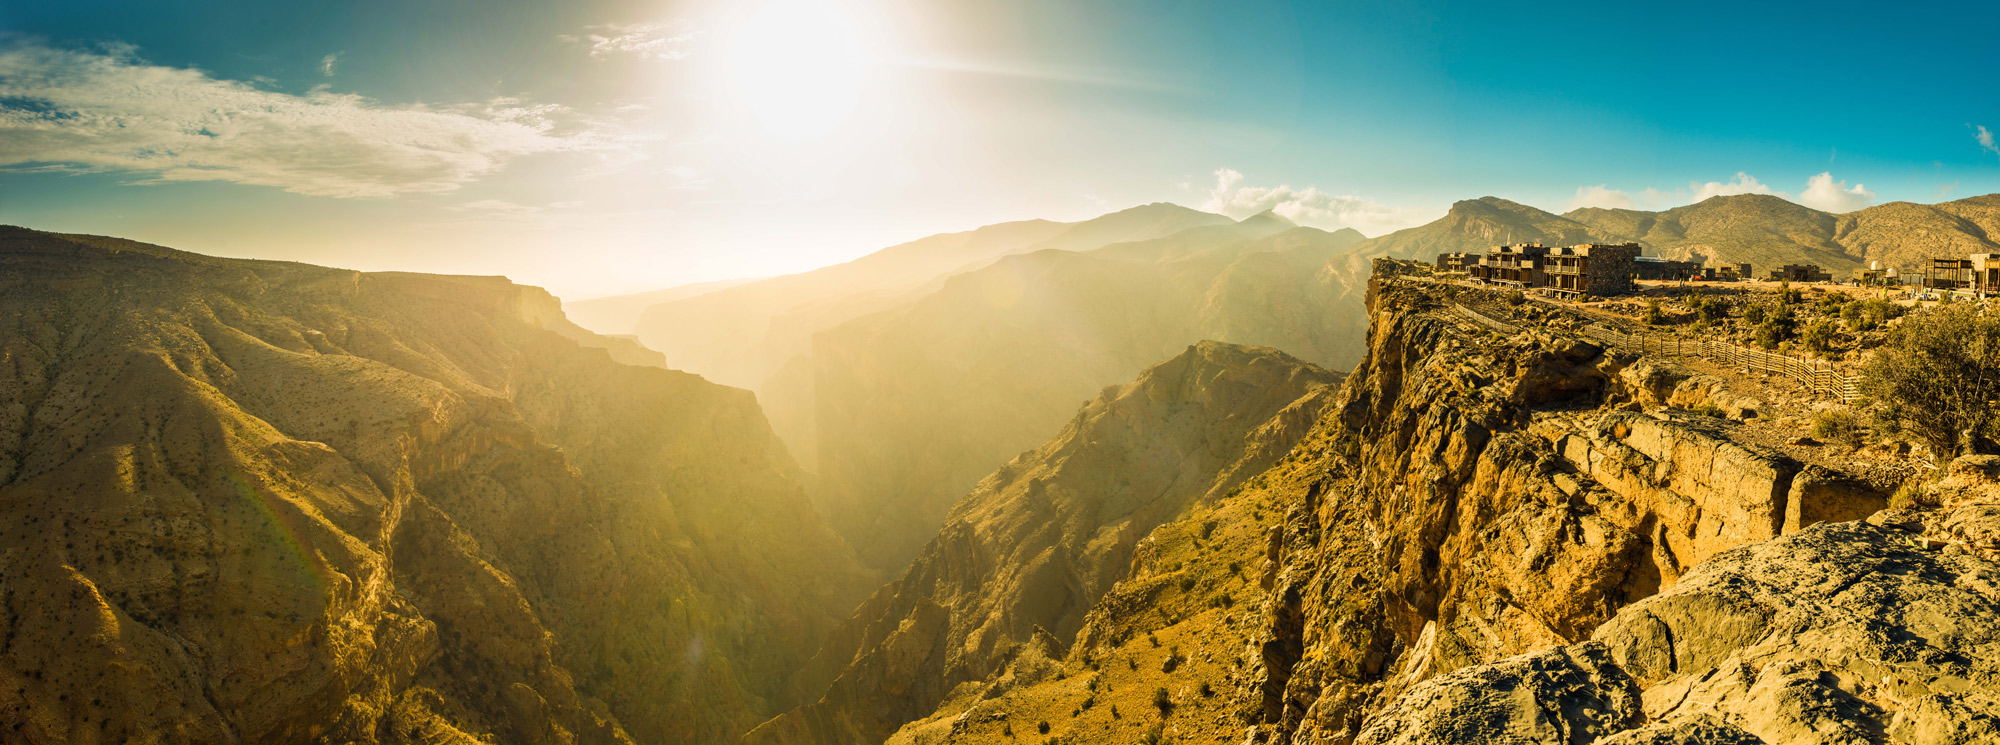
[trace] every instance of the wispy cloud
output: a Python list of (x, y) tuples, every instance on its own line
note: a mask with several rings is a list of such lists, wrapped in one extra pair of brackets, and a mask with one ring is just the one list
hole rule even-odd
[(1992, 152), (1997, 155), (2000, 155), (2000, 144), (1996, 144), (1995, 134), (1982, 125), (1976, 127), (1975, 139), (1984, 150)]
[(698, 37), (698, 33), (686, 21), (675, 21), (620, 24), (606, 24), (587, 27), (584, 33), (559, 35), (558, 40), (586, 45), (592, 58), (604, 58), (622, 55), (633, 55), (643, 59), (680, 60), (688, 56), (691, 47)]
[(320, 87), (302, 96), (215, 78), (202, 71), (147, 64), (129, 47), (107, 47), (97, 51), (56, 49), (30, 41), (0, 47), (0, 166), (64, 166), (78, 170), (127, 172), (144, 176), (140, 182), (219, 181), (274, 187), (295, 193), (339, 197), (383, 197), (397, 194), (449, 192), (520, 157), (539, 153), (619, 150), (631, 142), (562, 107), (504, 99), (452, 106), (388, 105), (357, 95), (332, 93)]
[(337, 66), (345, 52), (334, 52), (323, 57), (320, 63), (320, 70), (323, 76), (331, 78), (335, 75)]
[(1325, 228), (1350, 227), (1372, 236), (1422, 224), (1438, 216), (1436, 211), (1393, 207), (1359, 197), (1328, 194), (1312, 186), (1299, 191), (1287, 185), (1271, 187), (1245, 186), (1243, 174), (1230, 168), (1220, 168), (1215, 173), (1215, 182), (1202, 209), (1240, 219), (1269, 210), (1302, 225)]

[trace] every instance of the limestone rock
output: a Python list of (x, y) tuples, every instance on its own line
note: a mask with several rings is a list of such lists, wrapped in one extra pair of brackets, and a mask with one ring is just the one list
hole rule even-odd
[(1591, 742), (1611, 733), (1628, 729), (1643, 719), (1637, 685), (1615, 664), (1602, 644), (1588, 643), (1517, 656), (1497, 662), (1461, 669), (1427, 681), (1402, 694), (1385, 714), (1374, 719), (1355, 741), (1359, 745), (1449, 745), (1476, 742), (1542, 743), (1556, 745)]

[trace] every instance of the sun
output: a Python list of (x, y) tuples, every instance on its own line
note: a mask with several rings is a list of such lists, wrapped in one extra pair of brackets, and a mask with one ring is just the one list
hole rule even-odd
[(729, 48), (729, 74), (733, 95), (765, 133), (781, 141), (800, 142), (819, 140), (839, 130), (853, 116), (869, 74), (870, 62), (866, 44), (852, 16), (839, 6), (825, 0), (779, 0), (763, 6), (744, 19), (731, 38)]

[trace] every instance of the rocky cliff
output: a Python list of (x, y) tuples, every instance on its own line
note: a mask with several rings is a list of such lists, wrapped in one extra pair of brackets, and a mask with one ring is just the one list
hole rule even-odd
[(1368, 352), (1319, 421), (1280, 462), (1139, 541), (1128, 576), (1096, 603), (1071, 644), (1031, 640), (989, 682), (953, 691), (935, 713), (905, 725), (890, 742), (1122, 742), (1164, 740), (1289, 743), (1987, 742), (1996, 737), (1992, 653), (2000, 559), (2000, 467), (1987, 460), (1959, 464), (1917, 512), (1885, 510), (1887, 495), (1868, 480), (1758, 444), (1744, 423), (1683, 412), (1690, 379), (1570, 334), (1560, 313), (1522, 307), (1504, 330), (1471, 317), (1460, 306), (1499, 306), (1480, 292), (1376, 281)]
[(7, 229), (0, 236), (0, 525), (0, 740), (45, 743), (150, 742), (724, 742), (786, 704), (782, 681), (806, 659), (860, 585), (852, 556), (806, 504), (794, 467), (748, 394), (655, 366), (658, 357), (631, 343), (594, 336), (568, 323), (548, 293), (495, 278), (363, 273), (286, 263), (214, 259), (126, 241)]

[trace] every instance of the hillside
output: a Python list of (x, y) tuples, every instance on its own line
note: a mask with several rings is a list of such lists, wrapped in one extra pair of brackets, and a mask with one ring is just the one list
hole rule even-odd
[(1090, 400), (1052, 440), (1013, 459), (986, 478), (950, 511), (944, 527), (900, 578), (879, 590), (838, 633), (801, 678), (807, 705), (750, 733), (747, 743), (880, 742), (906, 721), (927, 715), (963, 684), (987, 684), (1029, 645), (1052, 644), (1061, 649), (1073, 642), (1089, 610), (1127, 575), (1139, 541), (1161, 524), (1184, 517), (1197, 503), (1215, 500), (1277, 461), (1318, 418), (1339, 377), (1271, 349), (1203, 342)]
[(659, 367), (657, 354), (574, 327), (547, 293), (498, 278), (355, 272), (297, 264), (217, 259), (127, 241), (0, 228), (0, 525), (0, 727), (25, 742), (724, 742), (787, 705), (783, 685), (863, 588), (851, 554), (806, 503), (793, 465), (747, 393)]
[[(982, 677), (947, 690), (936, 710), (902, 725), (888, 743), (1358, 742), (1439, 745), (1468, 742), (1601, 743), (1984, 742), (1999, 734), (2000, 583), (2000, 457), (1973, 456), (1950, 466), (1929, 507), (1883, 510), (1887, 495), (1819, 460), (1808, 463), (1754, 442), (1751, 423), (1691, 415), (1660, 404), (1656, 369), (1561, 330), (1574, 319), (1528, 310), (1518, 333), (1500, 335), (1452, 310), (1457, 303), (1491, 304), (1493, 296), (1376, 283), (1367, 356), (1289, 453), (1264, 472), (1199, 501), (1137, 542), (1126, 572), (1089, 611), (1074, 636), (1036, 630)], [(913, 609), (879, 616), (868, 632), (888, 654), (857, 656), (848, 671), (923, 670), (976, 647), (978, 636), (939, 635), (984, 585), (952, 580), (1024, 573), (1046, 554), (976, 552), (978, 531), (947, 526), (913, 573), (865, 605)], [(790, 714), (755, 731), (753, 742), (872, 743), (866, 729), (898, 715), (909, 693), (891, 690), (879, 698), (822, 698), (818, 712), (851, 712), (804, 722)]]
[(1698, 256), (1729, 262), (1751, 262), (1762, 272), (1782, 264), (1799, 263), (1817, 264), (1833, 271), (1837, 279), (1876, 260), (1893, 267), (1922, 267), (1932, 258), (2000, 251), (1993, 238), (2000, 227), (2000, 194), (1929, 205), (1895, 202), (1838, 215), (1822, 212), (1770, 195), (1738, 195), (1711, 198), (1695, 204), (1658, 212), (1586, 208), (1563, 215), (1617, 240), (1640, 242), (1653, 254), (1682, 260)]
[(854, 320), (816, 336), (812, 357), (762, 397), (777, 418), (787, 411), (811, 411), (814, 438), (793, 446), (816, 453), (819, 505), (869, 564), (890, 573), (907, 563), (935, 531), (951, 505), (991, 470), (1044, 438), (1101, 387), (1132, 378), (1148, 365), (1202, 339), (1272, 346), (1310, 361), (1325, 360), (1360, 337), (1362, 318), (1342, 315), (1326, 303), (1336, 293), (1319, 267), (1359, 235), (1293, 227), (1274, 216), (1083, 252), (1046, 250), (1004, 259), (989, 267), (952, 278), (938, 291), (903, 308)]
[(775, 277), (649, 307), (641, 315), (633, 331), (647, 346), (665, 352), (669, 366), (695, 373), (724, 384), (755, 390), (792, 358), (809, 350), (811, 335), (860, 316), (901, 306), (937, 288), (946, 276), (981, 267), (1005, 256), (1037, 250), (1085, 250), (1116, 242), (1157, 238), (1191, 227), (1229, 222), (1226, 218), (1167, 204), (1154, 204), (1126, 210), (1075, 224), (1036, 220), (997, 224), (971, 231), (933, 236), (887, 248), (853, 261), (798, 274)]

